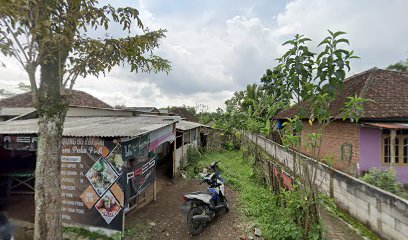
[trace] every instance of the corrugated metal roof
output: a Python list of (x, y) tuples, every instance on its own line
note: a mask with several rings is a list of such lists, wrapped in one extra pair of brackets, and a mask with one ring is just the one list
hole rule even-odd
[(187, 130), (193, 129), (198, 127), (205, 126), (203, 125), (198, 123), (187, 121), (182, 120), (176, 123), (176, 129), (184, 131)]
[[(157, 117), (67, 117), (64, 126), (63, 136), (84, 137), (133, 137), (147, 133), (169, 125), (173, 123), (174, 119), (169, 119)], [(38, 119), (30, 119), (26, 120), (20, 120), (4, 122), (0, 122), (0, 134), (36, 134), (38, 131)]]
[(390, 129), (408, 129), (408, 123), (367, 123), (363, 124), (366, 125), (376, 127)]
[(0, 108), (0, 116), (17, 116), (21, 115), (26, 114), (35, 110), (35, 108), (27, 107), (29, 108)]
[(126, 107), (127, 110), (138, 111), (138, 112), (153, 113), (160, 113), (160, 112), (157, 108), (153, 107)]

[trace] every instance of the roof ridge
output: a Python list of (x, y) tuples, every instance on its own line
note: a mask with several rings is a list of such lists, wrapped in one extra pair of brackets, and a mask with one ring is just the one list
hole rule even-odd
[(375, 68), (370, 74), (367, 78), (363, 87), (359, 95), (360, 98), (365, 98), (365, 97), (372, 86), (374, 82), (373, 74), (374, 75), (380, 70), (377, 68)]
[(351, 76), (346, 78), (344, 81), (345, 82), (347, 82), (354, 79), (355, 78), (365, 74), (369, 72), (375, 71), (379, 69), (376, 67), (372, 67), (374, 68), (371, 68), (362, 72), (358, 73), (355, 74)]

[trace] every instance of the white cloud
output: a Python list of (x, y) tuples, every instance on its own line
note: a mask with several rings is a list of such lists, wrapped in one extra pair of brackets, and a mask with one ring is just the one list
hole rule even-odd
[(345, 0), (341, 1), (307, 0), (297, 0), (287, 4), (284, 12), (278, 15), (277, 19), (278, 27), (275, 32), (284, 37), (293, 34), (298, 33), (305, 34), (316, 41), (321, 40), (327, 34), (327, 30), (337, 31), (341, 30), (347, 32), (351, 43), (351, 48), (356, 50), (356, 54), (360, 56), (361, 60), (355, 62), (353, 66), (355, 73), (375, 66), (380, 67), (385, 67), (408, 56), (408, 31), (408, 16), (406, 12), (408, 8), (408, 2), (403, 0), (396, 0), (392, 1), (378, 0), (371, 1), (365, 0), (361, 1)]
[[(360, 1), (350, 0), (334, 1), (318, 0), (272, 1), (266, 0), (248, 1), (202, 1), (198, 2), (182, 1), (175, 3), (159, 0), (140, 1), (136, 3), (124, 0), (123, 4), (132, 4), (140, 10), (143, 22), (151, 29), (164, 28), (168, 30), (167, 38), (163, 40), (157, 54), (171, 61), (173, 70), (168, 74), (137, 74), (129, 72), (129, 67), (118, 67), (105, 77), (81, 79), (75, 88), (87, 91), (112, 105), (123, 104), (130, 106), (154, 106), (161, 107), (176, 105), (194, 105), (198, 103), (209, 105), (211, 110), (215, 110), (217, 106), (223, 107), (224, 101), (232, 95), (234, 91), (243, 89), (246, 84), (257, 82), (264, 72), (275, 64), (274, 59), (280, 56), (285, 49), (280, 45), (297, 33), (304, 34), (314, 40), (313, 46), (326, 35), (328, 29), (346, 31), (351, 42), (351, 46), (361, 58), (353, 63), (353, 72), (359, 72), (374, 66), (385, 67), (408, 56), (408, 16), (406, 12), (408, 1), (364, 0)], [(6, 69), (0, 69), (0, 88), (14, 88), (18, 82), (27, 79), (25, 73), (12, 62)], [(113, 29), (112, 34), (119, 34), (121, 29)]]

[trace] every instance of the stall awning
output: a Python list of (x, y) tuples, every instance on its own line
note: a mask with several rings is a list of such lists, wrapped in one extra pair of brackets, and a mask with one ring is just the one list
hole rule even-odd
[(363, 125), (374, 127), (386, 129), (408, 129), (408, 123), (364, 123)]

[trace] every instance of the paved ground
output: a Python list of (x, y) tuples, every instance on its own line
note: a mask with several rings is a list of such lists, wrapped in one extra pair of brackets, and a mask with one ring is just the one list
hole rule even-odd
[(365, 239), (361, 236), (353, 229), (346, 223), (344, 221), (329, 214), (326, 210), (322, 209), (321, 211), (321, 215), (323, 219), (325, 230), (325, 235), (327, 239), (338, 240), (356, 240)]
[[(242, 224), (240, 220), (240, 214), (238, 211), (236, 200), (236, 193), (226, 187), (226, 193), (229, 200), (231, 210), (227, 213), (222, 213), (215, 219), (208, 226), (200, 236), (193, 237), (188, 234), (186, 225), (186, 221), (180, 210), (183, 201), (182, 194), (186, 192), (204, 190), (206, 185), (199, 185), (197, 181), (189, 180), (180, 180), (159, 192), (157, 196), (157, 202), (148, 205), (139, 210), (128, 215), (126, 219), (126, 225), (129, 229), (136, 225), (146, 225), (150, 230), (149, 234), (145, 234), (145, 239), (158, 240), (162, 239), (171, 240), (186, 240), (190, 239), (199, 240), (237, 240), (242, 234)], [(140, 236), (136, 236), (129, 239), (140, 239)]]

